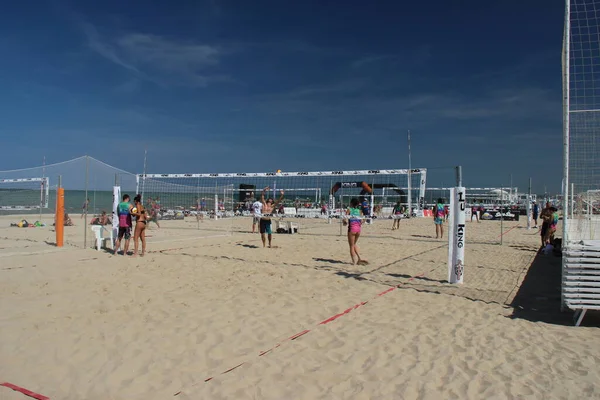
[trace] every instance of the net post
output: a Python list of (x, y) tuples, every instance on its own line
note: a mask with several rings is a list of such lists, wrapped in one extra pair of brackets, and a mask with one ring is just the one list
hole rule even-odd
[(374, 193), (371, 193), (370, 200), (371, 200), (370, 209), (370, 218), (368, 223), (371, 224), (373, 223), (374, 209), (375, 203), (374, 205), (375, 198), (373, 194)]
[(531, 212), (532, 192), (531, 194), (532, 188), (532, 178), (529, 178), (529, 183), (527, 201), (526, 207), (527, 219), (527, 229), (530, 230), (531, 228), (531, 223), (532, 217)]
[(500, 205), (500, 218), (501, 216), (500, 225), (500, 245), (503, 245), (503, 226), (504, 216), (503, 209), (504, 193), (504, 189), (505, 188), (501, 187), (501, 193), (500, 191), (501, 196)]
[(464, 271), (464, 251), (466, 232), (466, 189), (463, 187), (450, 188), (450, 220), (448, 232), (448, 283), (463, 283)]
[(64, 243), (64, 190), (62, 187), (62, 178), (60, 175), (58, 178), (58, 184), (56, 200), (55, 230), (56, 238), (56, 247), (63, 247)]
[(565, 210), (565, 214), (563, 215), (563, 220), (564, 222), (564, 215), (567, 215), (568, 215), (567, 210), (571, 209), (570, 210), (570, 217), (572, 220), (574, 216), (573, 212), (574, 206), (574, 183), (571, 183), (571, 193), (570, 191), (571, 201), (569, 207), (569, 209), (565, 207), (562, 208)]
[(197, 230), (200, 230), (200, 215), (201, 209), (200, 211), (201, 206), (200, 187), (200, 176), (198, 176), (197, 181), (196, 199), (195, 200), (196, 212)]
[(84, 248), (88, 247), (87, 246), (87, 215), (89, 206), (88, 199), (88, 191), (89, 169), (89, 156), (86, 156), (86, 162), (85, 183), (85, 197), (84, 204), (85, 202), (84, 219)]
[(343, 234), (343, 215), (344, 215), (342, 207), (343, 207), (343, 196), (341, 193), (339, 199), (340, 213), (339, 217), (340, 223), (340, 236), (344, 235)]
[(407, 176), (408, 180), (407, 188), (408, 196), (407, 202), (408, 208), (408, 218), (412, 218), (412, 192), (411, 171), (412, 173), (411, 167), (412, 169), (411, 160), (411, 137), (410, 130), (407, 131), (408, 153), (408, 172)]
[[(214, 219), (217, 220), (218, 220), (218, 195), (219, 194), (215, 193), (214, 198)], [(215, 191), (216, 193), (216, 190)]]
[(462, 174), (462, 166), (456, 166), (456, 179), (457, 187), (462, 187), (462, 183), (463, 179)]

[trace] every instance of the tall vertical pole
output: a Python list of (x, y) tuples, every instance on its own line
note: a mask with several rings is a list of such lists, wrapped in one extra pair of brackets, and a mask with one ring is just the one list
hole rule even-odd
[(456, 184), (458, 187), (462, 187), (462, 183), (463, 179), (462, 176), (462, 166), (456, 166)]
[(345, 216), (345, 212), (343, 209), (343, 196), (344, 195), (340, 194), (339, 199), (339, 204), (340, 212), (339, 217), (340, 225), (340, 236), (344, 235), (343, 234), (343, 223)]
[[(564, 211), (563, 212), (565, 216), (566, 214), (567, 216), (570, 209), (570, 218), (573, 219), (574, 213), (573, 215), (574, 205), (574, 183), (571, 183), (571, 190), (570, 194), (571, 198), (570, 204), (568, 208), (564, 206), (563, 207)], [(563, 217), (563, 222), (564, 220), (564, 216)]]
[(145, 182), (146, 178), (147, 154), (147, 148), (145, 148), (144, 157), (143, 173), (142, 182), (142, 187), (141, 191), (142, 201), (144, 201), (143, 198), (144, 200)]
[(56, 197), (56, 206), (55, 223), (56, 245), (58, 247), (63, 247), (64, 241), (64, 216), (65, 212), (64, 205), (64, 190), (62, 187), (62, 178), (60, 175), (58, 178), (58, 185)]
[(527, 201), (526, 207), (527, 217), (527, 230), (531, 229), (531, 221), (532, 217), (531, 213), (532, 193), (532, 178), (529, 178), (529, 183)]
[[(42, 181), (41, 193), (40, 200), (40, 208), (39, 217), (40, 223), (42, 220), (42, 210), (44, 202), (44, 197), (45, 189), (44, 184), (48, 185), (47, 184), (47, 181), (44, 179)], [(45, 178), (45, 155), (43, 158), (42, 174), (42, 178), (44, 178)]]
[(504, 198), (504, 189), (502, 186), (501, 190), (500, 213), (501, 218), (500, 225), (501, 229), (500, 230), (500, 243), (502, 246), (503, 242), (503, 226), (504, 214), (503, 210)]
[(412, 201), (411, 178), (412, 169), (411, 154), (411, 136), (410, 131), (409, 129), (407, 133), (408, 149), (408, 175), (407, 173), (408, 181), (407, 189), (408, 195), (407, 203), (408, 207), (408, 218), (411, 218), (412, 214)]
[(200, 176), (198, 176), (197, 186), (197, 190), (195, 203), (196, 207), (196, 214), (197, 228), (199, 231), (200, 227), (200, 224), (201, 212), (204, 212), (204, 210), (201, 211), (201, 206), (200, 185)]
[(85, 201), (84, 199), (86, 206), (84, 212), (84, 248), (88, 247), (87, 246), (87, 216), (89, 205), (89, 203), (87, 203), (88, 195), (88, 191), (89, 169), (89, 156), (86, 156), (86, 163), (85, 184)]
[[(562, 58), (563, 76), (563, 162), (563, 176), (562, 180), (563, 184), (563, 199), (569, 199), (569, 158), (570, 136), (570, 77), (570, 42), (571, 22), (570, 18), (571, 6), (571, 1), (565, 1), (565, 17)], [(563, 206), (563, 238), (562, 244), (564, 248), (568, 242), (568, 227), (569, 221), (564, 216), (569, 214), (569, 210), (573, 206), (565, 203)], [(563, 308), (564, 302), (563, 291), (561, 287), (561, 311)], [(564, 282), (564, 266), (566, 258), (563, 256), (563, 266), (561, 278)]]

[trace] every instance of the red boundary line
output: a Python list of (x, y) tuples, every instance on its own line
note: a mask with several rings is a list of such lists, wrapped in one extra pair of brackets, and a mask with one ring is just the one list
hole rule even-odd
[(29, 390), (13, 384), (6, 382), (2, 383), (0, 383), (0, 386), (4, 386), (8, 388), (21, 393), (29, 397), (39, 400), (50, 400), (50, 398), (40, 394), (33, 392)]
[(497, 237), (499, 238), (503, 236), (511, 231), (516, 228), (520, 227), (520, 225), (517, 225), (509, 229)]
[[(370, 301), (365, 301), (356, 304), (349, 308), (318, 323), (317, 326), (328, 324), (362, 306), (367, 304)], [(311, 332), (312, 330), (308, 329), (297, 333), (283, 340), (268, 350), (262, 351), (258, 354), (258, 358), (270, 353), (287, 341), (293, 341)], [(216, 376), (228, 373), (247, 363), (246, 361), (243, 362), (216, 375), (204, 379), (204, 382), (208, 382), (214, 379)], [(403, 284), (400, 284), (389, 288), (384, 291), (379, 293), (370, 300), (373, 300), (385, 295), (393, 291)], [(408, 279), (407, 283), (417, 278), (424, 276), (426, 272), (423, 272)], [(175, 396), (179, 395), (182, 391), (179, 391), (173, 395)]]

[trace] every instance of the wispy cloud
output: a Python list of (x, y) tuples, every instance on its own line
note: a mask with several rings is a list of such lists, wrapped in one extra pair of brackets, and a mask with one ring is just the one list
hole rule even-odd
[(93, 25), (86, 23), (81, 24), (85, 34), (89, 48), (108, 60), (122, 67), (137, 73), (141, 73), (136, 67), (122, 59), (117, 53), (117, 49), (116, 49), (108, 43), (102, 40), (97, 30)]
[(213, 82), (229, 80), (226, 75), (217, 73), (215, 69), (219, 64), (223, 53), (218, 47), (189, 41), (177, 41), (158, 35), (143, 33), (128, 33), (113, 37), (101, 35), (96, 27), (88, 23), (81, 23), (89, 49), (111, 62), (135, 74), (137, 78), (150, 81), (165, 86), (171, 85), (203, 87)]

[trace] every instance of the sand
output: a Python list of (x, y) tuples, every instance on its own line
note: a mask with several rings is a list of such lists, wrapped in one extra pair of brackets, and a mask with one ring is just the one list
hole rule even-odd
[[(391, 221), (379, 221), (365, 228), (359, 243), (369, 266), (350, 266), (347, 243), (337, 224), (328, 225), (323, 221), (302, 221), (299, 235), (274, 234), (275, 248), (263, 250), (259, 235), (249, 233), (250, 219), (206, 221), (199, 225), (193, 217), (182, 221), (163, 221), (163, 229), (151, 228), (146, 258), (131, 258), (83, 248), (83, 221), (75, 217), (76, 226), (66, 228), (66, 245), (60, 249), (51, 245), (55, 237), (51, 227), (23, 229), (4, 227), (17, 218), (0, 217), (0, 379), (56, 399), (503, 399), (522, 398), (567, 399), (600, 398), (600, 351), (597, 324), (593, 317), (584, 327), (570, 327), (569, 315), (557, 312), (560, 281), (552, 278), (544, 289), (545, 279), (532, 280), (534, 267), (542, 277), (558, 270), (559, 257), (537, 255), (539, 236), (523, 228), (525, 222), (505, 222), (501, 246), (499, 221), (468, 223), (464, 285), (447, 285), (447, 242), (433, 238), (433, 225), (430, 219), (403, 220), (399, 231), (391, 231)], [(22, 395), (0, 386), (0, 399), (27, 399)], [(348, 309), (347, 313), (325, 324), (319, 323)]]

